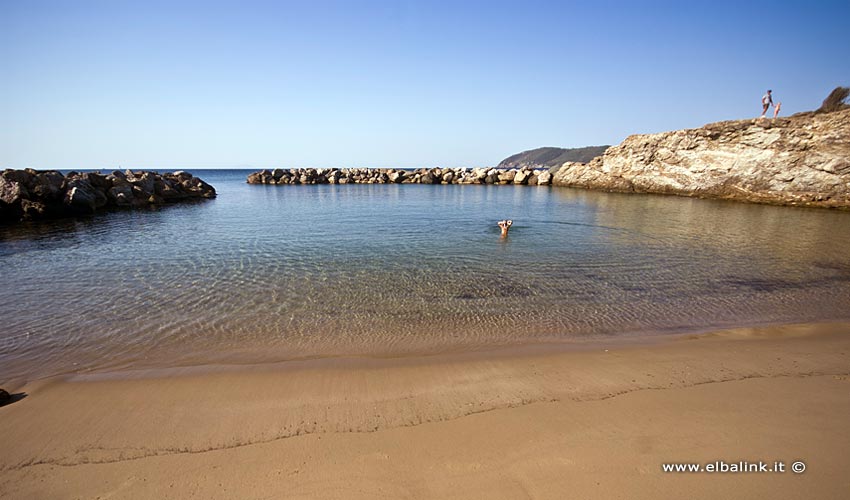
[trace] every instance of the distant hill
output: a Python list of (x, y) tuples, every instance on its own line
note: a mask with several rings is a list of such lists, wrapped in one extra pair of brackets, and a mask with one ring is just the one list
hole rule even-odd
[(588, 146), (590, 147), (574, 148), (569, 149), (553, 147), (543, 147), (522, 152), (511, 156), (503, 160), (496, 168), (516, 168), (526, 166), (536, 168), (547, 167), (558, 167), (567, 162), (575, 162), (586, 163), (596, 157), (601, 155), (609, 146)]

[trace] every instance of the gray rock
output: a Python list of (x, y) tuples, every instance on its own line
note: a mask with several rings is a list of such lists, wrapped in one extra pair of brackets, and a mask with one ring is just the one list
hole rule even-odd
[[(190, 173), (183, 171), (176, 171), (172, 174), (181, 182), (191, 179), (193, 177)], [(271, 175), (269, 171), (268, 170), (264, 170), (264, 175)]]
[(25, 188), (32, 185), (37, 174), (37, 172), (31, 169), (19, 170), (6, 169), (0, 175), (7, 180), (16, 182)]
[(97, 200), (96, 191), (89, 181), (83, 178), (77, 178), (68, 182), (67, 190), (65, 196), (64, 203), (73, 210), (80, 213), (93, 213), (97, 207)]
[(36, 175), (33, 180), (33, 184), (32, 193), (35, 197), (51, 201), (59, 200), (62, 196), (63, 186), (65, 178), (60, 172), (54, 171), (42, 172)]
[[(112, 185), (107, 176), (97, 173), (85, 173), (82, 177), (86, 179), (90, 182), (92, 186), (99, 190), (108, 190)], [(62, 179), (61, 173), (59, 174), (60, 181)]]
[(111, 202), (118, 206), (128, 207), (133, 204), (133, 190), (131, 185), (129, 183), (113, 186), (108, 192), (108, 197)]
[(134, 186), (139, 188), (147, 197), (154, 193), (155, 177), (151, 173), (145, 172), (140, 175), (135, 177), (131, 182)]

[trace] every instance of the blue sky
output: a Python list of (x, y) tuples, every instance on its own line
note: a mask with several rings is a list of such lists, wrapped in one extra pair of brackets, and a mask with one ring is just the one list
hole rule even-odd
[(397, 167), (493, 165), (510, 154), (541, 146), (575, 147), (618, 143), (628, 135), (700, 126), (708, 122), (758, 116), (763, 92), (771, 87), (784, 115), (816, 108), (835, 85), (850, 85), (848, 1), (832, 2), (447, 2), (379, 1), (359, 2), (161, 2), (0, 0), (0, 168), (230, 168), (362, 166)]

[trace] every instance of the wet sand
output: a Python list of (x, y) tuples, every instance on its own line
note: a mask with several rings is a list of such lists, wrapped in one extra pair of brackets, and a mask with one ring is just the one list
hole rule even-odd
[[(847, 469), (850, 464), (850, 324), (821, 324), (734, 330), (705, 334), (595, 344), (526, 346), (489, 351), (387, 359), (327, 359), (271, 365), (93, 375), (43, 381), (7, 389), (27, 396), (1, 409), (0, 498), (802, 498), (840, 498), (850, 491)], [(805, 473), (662, 473), (662, 463), (673, 462), (717, 462), (806, 462)]]

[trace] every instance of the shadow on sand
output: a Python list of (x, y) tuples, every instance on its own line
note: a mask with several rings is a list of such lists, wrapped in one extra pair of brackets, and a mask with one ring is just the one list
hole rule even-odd
[(27, 397), (27, 394), (24, 392), (20, 392), (22, 393), (5, 394), (6, 397), (0, 398), (0, 407), (1, 407), (13, 404)]

